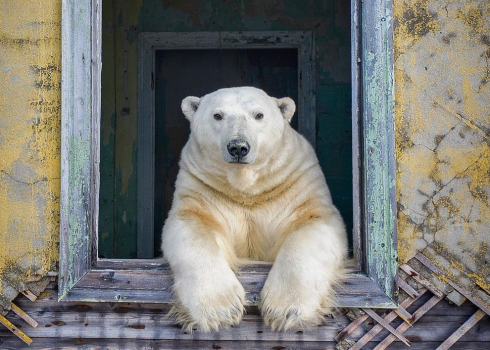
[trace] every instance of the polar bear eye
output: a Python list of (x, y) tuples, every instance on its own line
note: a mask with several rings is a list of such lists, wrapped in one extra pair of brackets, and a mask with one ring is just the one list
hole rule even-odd
[(223, 117), (219, 114), (217, 113), (213, 115), (214, 119), (218, 121), (223, 119)]
[(264, 115), (261, 113), (257, 113), (259, 114), (256, 114), (255, 118), (256, 120), (260, 120), (263, 119)]

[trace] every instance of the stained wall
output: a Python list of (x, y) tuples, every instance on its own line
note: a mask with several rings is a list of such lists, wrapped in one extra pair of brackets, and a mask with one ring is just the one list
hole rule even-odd
[(462, 270), (466, 269), (489, 281), (490, 247), (490, 83), (490, 3), (484, 0), (476, 1), (462, 1), (419, 0), (415, 1), (395, 1), (395, 45), (396, 137), (398, 201), (398, 236), (400, 261), (406, 261), (417, 252), (429, 247), (431, 251), (446, 256), (452, 266)]

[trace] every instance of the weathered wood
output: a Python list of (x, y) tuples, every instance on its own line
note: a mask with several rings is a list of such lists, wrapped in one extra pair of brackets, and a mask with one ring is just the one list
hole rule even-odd
[(456, 304), (460, 305), (467, 299), (456, 291), (455, 292), (454, 288), (444, 281), (444, 279), (439, 278), (436, 274), (415, 258), (411, 258), (407, 263), (412, 269), (416, 270), (420, 277), (424, 278), (428, 281), (444, 294), (448, 300), (450, 300)]
[(399, 276), (397, 276), (397, 282), (398, 286), (404, 290), (410, 297), (415, 298), (420, 294), (404, 280)]
[(382, 0), (360, 6), (361, 18), (361, 58), (360, 73), (361, 89), (362, 139), (363, 173), (363, 204), (364, 236), (367, 273), (392, 300), (396, 300), (397, 290), (395, 279), (397, 270), (396, 207), (396, 177), (394, 129), (393, 37), (393, 19), (392, 0)]
[[(131, 350), (138, 349), (148, 349), (171, 350), (181, 349), (190, 350), (228, 349), (233, 350), (237, 349), (264, 350), (334, 350), (336, 343), (319, 341), (315, 342), (304, 342), (298, 341), (294, 342), (282, 341), (256, 341), (249, 340), (241, 341), (223, 341), (218, 339), (209, 341), (203, 340), (183, 340), (179, 341), (169, 340), (125, 339), (101, 339), (79, 338), (70, 338), (58, 339), (54, 342), (53, 338), (36, 338), (34, 342), (28, 348), (32, 350), (52, 350), (54, 345), (58, 350), (70, 350), (78, 348), (85, 349)], [(488, 350), (488, 344), (477, 342), (464, 342), (455, 344), (451, 349), (458, 350)], [(13, 337), (0, 339), (0, 347), (5, 350), (18, 350), (23, 345), (20, 341)], [(412, 344), (411, 350), (432, 350), (436, 348), (438, 343), (434, 342), (421, 342)], [(396, 342), (390, 346), (389, 350), (406, 350), (407, 346), (400, 342)], [(379, 343), (375, 342), (371, 342), (364, 347), (365, 350), (371, 350)]]
[(36, 328), (38, 325), (38, 323), (31, 317), (16, 305), (13, 302), (11, 305), (11, 311), (12, 311), (20, 317), (27, 323), (33, 327)]
[[(357, 350), (361, 349), (373, 339), (379, 333), (385, 329), (382, 325), (377, 324), (368, 332), (364, 335), (354, 344), (350, 350)], [(407, 308), (415, 302), (419, 298), (428, 291), (425, 289), (421, 289), (417, 297), (413, 298), (408, 298), (404, 300), (401, 304), (402, 307)], [(383, 318), (388, 324), (396, 319), (397, 315), (395, 311), (391, 311), (391, 312)]]
[(394, 310), (395, 313), (408, 324), (411, 325), (410, 318), (411, 320), (412, 316), (406, 309), (401, 306), (398, 309)]
[(362, 314), (364, 315), (361, 315), (344, 328), (334, 339), (338, 342), (342, 341), (344, 339), (356, 329), (365, 321), (370, 317), (366, 314)]
[(411, 343), (402, 335), (398, 332), (387, 322), (377, 314), (374, 310), (370, 309), (364, 309), (365, 312), (372, 318), (392, 334), (408, 346), (411, 346)]
[[(416, 322), (426, 313), (433, 307), (442, 300), (442, 297), (434, 296), (429, 300), (424, 305), (414, 312), (411, 321), (412, 324)], [(387, 348), (392, 342), (396, 340), (396, 337), (391, 334), (385, 338), (381, 343), (376, 346), (375, 350), (383, 350)], [(410, 328), (410, 325), (406, 323), (403, 323), (395, 329), (402, 334), (408, 329)]]
[[(64, 0), (62, 12), (62, 60), (62, 165), (60, 264), (60, 286), (59, 299), (69, 301), (124, 301), (157, 303), (169, 301), (171, 280), (167, 279), (168, 271), (163, 269), (157, 273), (142, 268), (126, 279), (126, 285), (122, 285), (118, 279), (122, 272), (114, 272), (116, 278), (108, 276), (114, 267), (97, 259), (97, 220), (98, 162), (100, 71), (100, 16), (99, 1), (82, 1)], [(359, 123), (363, 128), (361, 137), (368, 142), (361, 146), (365, 169), (362, 182), (366, 196), (362, 198), (363, 214), (368, 223), (365, 228), (366, 256), (366, 275), (353, 275), (337, 289), (341, 306), (357, 307), (396, 308), (396, 297), (394, 281), (396, 268), (396, 241), (394, 197), (392, 88), (391, 45), (391, 2), (362, 9), (362, 37), (357, 45), (362, 49), (362, 72), (357, 81), (363, 101), (358, 105), (362, 115)], [(300, 69), (309, 69), (313, 72), (313, 35), (309, 32), (288, 32), (200, 33), (144, 33), (154, 48), (178, 49), (186, 42), (194, 48), (223, 48), (298, 47)], [(308, 117), (314, 114), (314, 79), (302, 73), (302, 87), (309, 95), (298, 114)], [(250, 284), (246, 286), (248, 298), (255, 305), (258, 301), (258, 289), (267, 274), (263, 274), (260, 280), (250, 279)], [(374, 35), (367, 35), (367, 28), (380, 28)], [(136, 287), (140, 282), (150, 288), (144, 290)], [(315, 125), (310, 122), (305, 124), (305, 131)], [(378, 97), (372, 95), (373, 91), (382, 92)], [(105, 266), (101, 272), (98, 263)], [(147, 263), (147, 268), (152, 268), (152, 263)], [(162, 286), (164, 280), (170, 284)], [(246, 280), (242, 272), (240, 278)]]
[(97, 40), (99, 27), (95, 25), (95, 14), (99, 9), (99, 0), (62, 0), (62, 100), (61, 171), (60, 222), (60, 300), (64, 297), (75, 284), (84, 276), (91, 266), (92, 254), (92, 243), (96, 245), (96, 229), (98, 192), (98, 146), (99, 127), (97, 119), (99, 115), (94, 109), (94, 101), (92, 97), (94, 93), (101, 94), (96, 88), (101, 86), (97, 83), (98, 61), (93, 59), (99, 55), (93, 40)]
[[(146, 270), (144, 274), (137, 270), (94, 270), (87, 273), (77, 285), (71, 289), (69, 294), (65, 296), (65, 301), (78, 301), (135, 302), (160, 303), (171, 301), (171, 288), (173, 281), (172, 276), (169, 270)], [(367, 276), (352, 274), (346, 277), (336, 288), (340, 306), (361, 307), (373, 307), (392, 308), (393, 304), (386, 296)], [(246, 267), (238, 273), (238, 278), (247, 293), (247, 301), (253, 305), (258, 305), (260, 291), (267, 277), (268, 271), (257, 271), (253, 268)]]
[(140, 259), (145, 259), (153, 258), (154, 254), (154, 223), (155, 151), (155, 135), (154, 80), (155, 73), (154, 60), (155, 52), (151, 44), (144, 35), (140, 35), (138, 39), (138, 152), (137, 205), (137, 257)]
[(446, 277), (442, 271), (424, 255), (418, 252), (415, 257), (418, 260), (435, 273), (442, 278), (456, 290), (481, 309), (490, 315), (490, 296), (487, 294), (479, 293), (476, 291), (471, 292), (467, 290), (455, 282)]
[(481, 310), (477, 310), (477, 312), (473, 315), (455, 332), (439, 346), (436, 350), (447, 350), (463, 336), (470, 329), (485, 316), (485, 312)]
[(32, 343), (32, 339), (30, 338), (13, 324), (11, 322), (1, 315), (0, 316), (0, 323), (4, 325), (7, 329), (28, 345)]
[[(105, 333), (109, 337), (123, 338), (131, 343), (131, 338), (136, 336), (143, 339), (170, 339), (177, 333), (181, 340), (173, 341), (177, 349), (181, 341), (198, 341), (198, 339), (213, 341), (233, 341), (237, 343), (237, 348), (250, 348), (247, 342), (253, 334), (258, 340), (275, 342), (291, 339), (295, 341), (314, 342), (317, 346), (319, 341), (329, 342), (342, 329), (350, 323), (346, 316), (340, 316), (335, 319), (325, 318), (325, 326), (308, 329), (294, 329), (288, 332), (272, 332), (264, 323), (257, 308), (249, 308), (238, 331), (235, 327), (206, 335), (196, 332), (190, 335), (184, 334), (180, 328), (173, 325), (173, 320), (164, 317), (169, 310), (168, 304), (100, 303), (83, 303), (57, 302), (56, 292), (51, 285), (34, 304), (22, 296), (17, 299), (15, 303), (39, 322), (39, 327), (26, 332), (34, 341), (33, 346), (40, 339), (50, 337), (52, 345), (64, 341), (59, 338), (63, 336), (87, 338), (91, 337), (104, 344), (100, 335)], [(450, 305), (444, 299), (427, 314), (403, 334), (412, 342), (412, 348), (417, 348), (421, 342), (431, 342), (433, 350), (476, 311), (476, 307), (468, 303), (460, 308)], [(479, 327), (473, 327), (461, 341), (490, 342), (490, 323), (482, 321)], [(349, 339), (360, 339), (369, 326), (364, 324), (349, 335)], [(375, 337), (362, 349), (370, 349), (383, 339), (381, 333)], [(13, 338), (6, 329), (0, 332), (0, 340)], [(425, 294), (410, 306), (413, 308), (420, 306), (426, 298)], [(12, 315), (11, 321), (16, 324), (23, 323), (19, 317)], [(406, 348), (402, 342), (396, 342), (389, 347), (397, 349), (400, 344)], [(398, 325), (399, 319), (391, 323), (394, 327)], [(443, 321), (439, 315), (445, 315)], [(82, 334), (93, 334), (86, 337)], [(462, 309), (467, 311), (460, 314)]]
[(21, 291), (21, 295), (22, 294), (28, 298), (29, 300), (34, 301), (37, 299), (37, 296), (28, 290), (23, 290), (25, 291)]
[(361, 60), (361, 29), (360, 6), (359, 0), (351, 0), (351, 72), (352, 92), (351, 96), (352, 112), (352, 165), (353, 187), (353, 256), (357, 269), (361, 271), (365, 268), (365, 245), (363, 227), (363, 204), (362, 200), (363, 194), (363, 178), (362, 173), (363, 169), (362, 152), (362, 132), (361, 99), (362, 94), (361, 89), (360, 66)]
[(443, 297), (444, 295), (445, 294), (441, 291), (430, 282), (423, 277), (419, 275), (419, 273), (413, 269), (413, 268), (406, 264), (403, 264), (399, 267), (419, 283), (424, 286), (428, 289), (434, 294), (439, 297)]

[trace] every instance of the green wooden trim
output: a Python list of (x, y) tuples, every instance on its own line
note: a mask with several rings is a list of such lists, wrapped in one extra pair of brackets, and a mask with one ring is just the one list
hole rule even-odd
[(100, 84), (101, 22), (99, 0), (63, 0), (62, 5), (62, 128), (60, 218), (60, 265), (59, 296), (61, 300), (88, 272), (93, 260), (93, 254), (97, 247), (97, 235), (99, 176)]
[(362, 175), (363, 187), (363, 204), (365, 256), (366, 271), (369, 277), (373, 279), (389, 298), (395, 301), (397, 293), (395, 280), (397, 268), (396, 211), (396, 189), (394, 123), (394, 89), (393, 66), (393, 13), (391, 0), (384, 0), (376, 2), (361, 2), (360, 13), (361, 17), (360, 74), (360, 102), (362, 133), (362, 153), (364, 166)]

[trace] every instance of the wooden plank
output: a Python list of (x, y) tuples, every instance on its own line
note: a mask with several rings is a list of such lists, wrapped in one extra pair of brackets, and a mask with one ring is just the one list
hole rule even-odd
[[(434, 296), (429, 300), (424, 305), (414, 312), (410, 323), (415, 323), (426, 313), (433, 307), (442, 300), (442, 297)], [(392, 342), (396, 340), (396, 338), (394, 335), (390, 334), (380, 343), (375, 347), (375, 350), (383, 350), (387, 348)], [(406, 323), (403, 323), (395, 329), (402, 334), (408, 329), (410, 328), (410, 325)]]
[(441, 270), (426, 257), (422, 253), (417, 253), (415, 257), (418, 260), (435, 273), (441, 277), (456, 290), (463, 295), (474, 304), (478, 307), (484, 311), (490, 316), (490, 297), (485, 299), (476, 293), (472, 293), (459, 285), (459, 284), (447, 278)]
[(28, 298), (29, 300), (34, 301), (37, 299), (37, 296), (28, 290), (23, 290), (25, 291), (21, 291), (21, 295), (22, 294)]
[(407, 310), (400, 306), (398, 309), (394, 310), (395, 313), (408, 324), (411, 325), (411, 321), (409, 320), (413, 317), (412, 316)]
[(408, 274), (415, 280), (419, 283), (426, 287), (428, 289), (434, 294), (439, 297), (443, 297), (444, 293), (441, 291), (430, 282), (423, 277), (416, 271), (413, 268), (406, 264), (403, 264), (399, 267)]
[(365, 312), (372, 318), (392, 334), (402, 341), (402, 342), (408, 346), (411, 346), (411, 343), (404, 336), (399, 333), (387, 322), (382, 318), (374, 311), (371, 309), (364, 309)]
[(138, 151), (137, 206), (137, 257), (141, 259), (154, 257), (154, 220), (155, 154), (155, 124), (154, 87), (155, 71), (154, 62), (155, 50), (145, 36), (140, 34), (138, 38)]
[(351, 0), (351, 70), (352, 92), (351, 96), (352, 112), (352, 159), (353, 193), (353, 258), (358, 270), (363, 270), (365, 263), (365, 257), (363, 253), (365, 250), (365, 243), (363, 239), (363, 222), (364, 214), (362, 209), (363, 205), (362, 200), (363, 195), (362, 168), (363, 164), (362, 155), (362, 127), (361, 104), (360, 100), (362, 95), (361, 90), (360, 66), (361, 60), (361, 33), (360, 5), (359, 0)]
[(424, 278), (431, 283), (446, 296), (447, 299), (450, 300), (458, 305), (462, 304), (466, 298), (456, 291), (448, 284), (444, 280), (440, 279), (437, 275), (421, 263), (416, 259), (412, 257), (407, 263), (410, 267), (416, 271), (420, 276)]
[(95, 221), (98, 195), (97, 191), (98, 151), (93, 139), (95, 133), (98, 137), (98, 124), (93, 125), (94, 121), (92, 94), (94, 90), (92, 77), (94, 66), (92, 49), (93, 19), (92, 3), (98, 9), (99, 0), (62, 0), (62, 74), (61, 149), (60, 233), (60, 300), (86, 273), (91, 266), (92, 246), (92, 234), (96, 231), (94, 225)]
[[(307, 139), (314, 149), (316, 149), (316, 139), (317, 135), (316, 124), (316, 89), (315, 84), (316, 80), (315, 73), (315, 39), (313, 31), (304, 31), (301, 37), (301, 41), (297, 44), (298, 48), (298, 111), (298, 132)], [(284, 38), (280, 37), (281, 42)]]
[(361, 315), (344, 328), (334, 339), (338, 342), (342, 341), (344, 339), (355, 330), (359, 326), (370, 317), (366, 314), (362, 314), (364, 315)]
[[(203, 350), (220, 349), (241, 350), (246, 349), (263, 350), (335, 350), (335, 342), (309, 342), (295, 341), (291, 342), (278, 340), (274, 341), (250, 340), (240, 341), (225, 341), (218, 339), (209, 341), (203, 340), (159, 340), (137, 339), (99, 339), (77, 338), (56, 339), (56, 349), (60, 350), (87, 349), (107, 349), (114, 350), (119, 349), (126, 350), (145, 349), (174, 350), (178, 349), (193, 350)], [(29, 348), (31, 350), (49, 350), (53, 349), (53, 338), (36, 338)], [(452, 349), (457, 350), (488, 350), (488, 345), (480, 342), (466, 342), (455, 344)], [(18, 350), (24, 345), (14, 337), (8, 337), (0, 340), (1, 345), (3, 350)], [(411, 349), (418, 350), (434, 350), (437, 346), (438, 342), (414, 342)], [(406, 350), (407, 346), (400, 342), (396, 342), (390, 346), (389, 350)], [(365, 350), (371, 350), (378, 343), (371, 342), (365, 348)]]
[(26, 313), (16, 305), (13, 302), (11, 305), (11, 310), (20, 317), (27, 323), (33, 327), (36, 328), (38, 325), (38, 323)]
[[(88, 327), (95, 335), (102, 334), (102, 328), (107, 333), (116, 334), (125, 333), (128, 325), (140, 324), (145, 325), (145, 329), (138, 329), (136, 335), (147, 339), (160, 338), (160, 331), (164, 335), (169, 336), (179, 328), (173, 325), (172, 320), (164, 317), (169, 310), (169, 304), (100, 303), (95, 302), (87, 303), (74, 303), (64, 302), (60, 303), (56, 301), (56, 291), (51, 287), (34, 303), (23, 297), (17, 299), (17, 305), (31, 315), (35, 315), (40, 326), (35, 329), (29, 329), (28, 335), (33, 339), (35, 344), (40, 337), (57, 337), (57, 332), (61, 331), (65, 334), (78, 334), (82, 328)], [(441, 343), (476, 311), (476, 307), (468, 302), (464, 306), (459, 308), (450, 305), (443, 299), (427, 314), (404, 333), (404, 336), (412, 342), (412, 348), (417, 348), (421, 342), (438, 342), (432, 343), (434, 349)], [(314, 327), (310, 329), (302, 329), (304, 335), (295, 339), (306, 339), (305, 342), (325, 339), (322, 333), (324, 327), (328, 328), (328, 335), (334, 336), (351, 322), (344, 316), (340, 316), (335, 319), (325, 318), (327, 326)], [(258, 330), (265, 332), (268, 328), (263, 322), (257, 307), (249, 307), (245, 318), (241, 326), (245, 327), (249, 332), (244, 329), (240, 331), (241, 336), (236, 341), (257, 334), (257, 339), (261, 339), (262, 333), (254, 333)], [(473, 327), (464, 338), (466, 341), (479, 342), (490, 342), (490, 322), (481, 322), (478, 327)], [(355, 340), (361, 338), (366, 330), (364, 325), (352, 332), (348, 339)], [(410, 306), (414, 308), (423, 305), (429, 293), (425, 293)], [(275, 337), (273, 341), (281, 341), (282, 332), (272, 332), (265, 335), (265, 339)], [(216, 334), (214, 339), (220, 339), (222, 331), (229, 340), (236, 334), (225, 329)], [(375, 346), (374, 342), (382, 341), (381, 333), (362, 349), (369, 349)], [(23, 321), (13, 313), (10, 321), (15, 324), (19, 324)], [(0, 339), (9, 338), (9, 331), (4, 328), (0, 333)], [(196, 340), (201, 336), (201, 332), (196, 332), (189, 337), (181, 335)], [(401, 342), (395, 342), (389, 348), (397, 348), (397, 344), (407, 347)], [(296, 336), (296, 330), (292, 330), (288, 337)], [(153, 324), (148, 325), (146, 320), (153, 320)], [(57, 344), (60, 338), (51, 340)], [(329, 329), (335, 326), (335, 331)], [(60, 322), (66, 322), (65, 326)]]
[(483, 311), (479, 309), (476, 313), (469, 318), (464, 324), (439, 346), (436, 350), (447, 350), (463, 336), (470, 329), (486, 315)]
[[(350, 350), (360, 350), (369, 342), (379, 333), (385, 328), (377, 323), (369, 332), (368, 332), (354, 344)], [(419, 291), (419, 296), (412, 298), (408, 298), (402, 302), (401, 307), (407, 308), (415, 302), (419, 298), (427, 292), (427, 289), (423, 289)], [(389, 323), (395, 320), (397, 316), (396, 312), (392, 311), (386, 316), (385, 316), (384, 320)]]
[[(86, 274), (82, 280), (64, 297), (66, 301), (91, 301), (154, 303), (171, 302), (171, 287), (173, 280), (169, 270), (148, 270), (143, 273), (137, 270), (108, 270), (92, 270)], [(383, 291), (367, 276), (355, 274), (351, 274), (335, 287), (338, 294), (339, 306), (385, 308), (392, 308), (396, 307)], [(253, 305), (258, 305), (260, 291), (267, 277), (268, 271), (256, 272), (252, 269), (245, 269), (237, 275), (247, 294), (247, 300)]]
[[(178, 341), (172, 340), (130, 339), (119, 339), (115, 338), (111, 339), (65, 338), (56, 340), (55, 348), (59, 350), (88, 349), (124, 349), (128, 350), (143, 349), (176, 350), (176, 349), (195, 350), (227, 349), (234, 350), (238, 349), (271, 350), (291, 349), (312, 350), (335, 350), (335, 342), (320, 342), (284, 341), (280, 340), (272, 341), (255, 340), (235, 341), (228, 341), (219, 339), (213, 340), (182, 340)], [(39, 338), (28, 348), (32, 350), (49, 350), (53, 349), (53, 338)], [(1, 339), (0, 342), (3, 350), (19, 350), (23, 344), (13, 338)]]
[(32, 339), (30, 338), (13, 324), (11, 322), (1, 315), (0, 316), (0, 323), (2, 323), (8, 330), (14, 334), (25, 343), (29, 345), (30, 344), (32, 343)]
[(360, 6), (362, 23), (361, 30), (361, 65), (360, 69), (361, 91), (361, 107), (362, 115), (361, 124), (363, 128), (362, 138), (363, 174), (363, 214), (365, 237), (365, 248), (367, 273), (391, 299), (396, 300), (396, 288), (395, 278), (397, 271), (396, 206), (396, 176), (394, 126), (393, 39), (393, 16), (392, 1), (388, 0), (369, 2), (369, 6)]
[(397, 276), (397, 282), (398, 286), (404, 290), (410, 297), (415, 298), (420, 295), (419, 294), (419, 293), (404, 280), (399, 276)]
[[(297, 328), (282, 332), (275, 332), (265, 325), (260, 315), (245, 315), (239, 325), (227, 328), (223, 328), (218, 332), (204, 333), (197, 331), (190, 334), (176, 325), (174, 319), (168, 318), (164, 312), (153, 312), (149, 311), (144, 313), (128, 311), (121, 308), (115, 311), (105, 312), (98, 312), (94, 310), (85, 311), (82, 309), (69, 312), (57, 313), (47, 311), (40, 315), (38, 319), (40, 326), (29, 330), (29, 334), (33, 338), (45, 337), (56, 338), (75, 337), (102, 339), (106, 338), (137, 339), (210, 340), (237, 341), (241, 340), (258, 339), (265, 341), (302, 341), (306, 342), (325, 341), (331, 341), (347, 322), (346, 317), (342, 321), (326, 318), (322, 325), (309, 330)], [(0, 330), (0, 339), (5, 335)]]
[(117, 22), (115, 18), (114, 0), (107, 0), (102, 2), (103, 21), (104, 20), (102, 33), (103, 49), (102, 53), (103, 57), (104, 67), (101, 80), (102, 85), (101, 90), (101, 124), (100, 136), (101, 140), (100, 145), (100, 181), (99, 204), (98, 240), (97, 245), (98, 255), (107, 258), (112, 258), (114, 254), (115, 227), (114, 223), (115, 177), (115, 140), (116, 118), (115, 93), (116, 86), (115, 81), (115, 76), (116, 64), (114, 64), (115, 52), (115, 29)]

